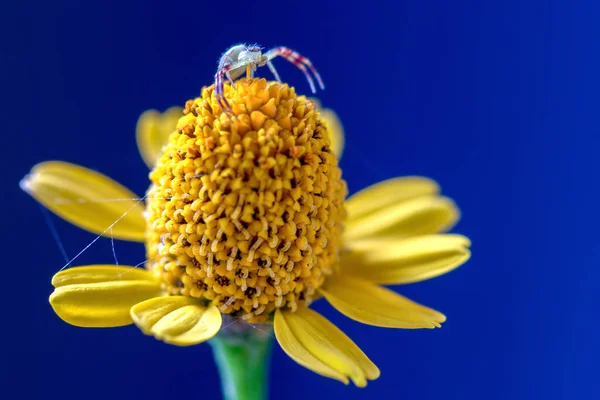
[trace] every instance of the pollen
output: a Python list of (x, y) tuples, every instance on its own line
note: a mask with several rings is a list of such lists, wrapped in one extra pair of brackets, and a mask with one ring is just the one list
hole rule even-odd
[(147, 195), (147, 268), (160, 277), (169, 294), (195, 297), (215, 304), (222, 313), (254, 322), (266, 322), (277, 308), (295, 310), (310, 304), (325, 279), (337, 268), (345, 213), (343, 203), (347, 190), (335, 157), (331, 152), (329, 134), (313, 102), (295, 92), (289, 85), (264, 80), (243, 78), (225, 88), (225, 95), (235, 114), (234, 118), (224, 113), (215, 96), (213, 86), (203, 89), (200, 97), (186, 103), (184, 113), (150, 176), (152, 184)]

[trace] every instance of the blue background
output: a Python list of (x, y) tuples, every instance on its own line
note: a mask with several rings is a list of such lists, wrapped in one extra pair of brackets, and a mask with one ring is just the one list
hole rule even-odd
[[(287, 45), (310, 57), (326, 80), (327, 90), (319, 95), (325, 105), (338, 111), (347, 131), (347, 145), (342, 164), (351, 192), (394, 175), (421, 174), (435, 178), (464, 211), (457, 231), (473, 238), (473, 257), (464, 267), (434, 280), (399, 288), (404, 294), (447, 313), (449, 319), (442, 329), (430, 331), (384, 330), (351, 322), (320, 302), (315, 306), (352, 337), (381, 368), (383, 376), (362, 390), (319, 377), (296, 364), (275, 346), (270, 385), (272, 399), (382, 398), (387, 399), (559, 399), (600, 398), (600, 385), (597, 378), (599, 281), (597, 158), (598, 130), (600, 8), (597, 1), (438, 1), (298, 2), (247, 2), (69, 1), (3, 2), (0, 9), (2, 150), (3, 291), (0, 336), (1, 398), (122, 399), (219, 399), (219, 383), (208, 345), (177, 349), (144, 336), (134, 327), (101, 330), (79, 329), (60, 322), (49, 307), (50, 277), (65, 263), (36, 203), (17, 188), (19, 179), (37, 162), (52, 159), (72, 161), (101, 171), (142, 194), (147, 186), (147, 171), (136, 150), (134, 129), (138, 114), (147, 109), (181, 105), (212, 80), (219, 55), (232, 44), (256, 41), (264, 46)], [(71, 257), (94, 237), (52, 217)], [(82, 256), (81, 263), (113, 262), (109, 239), (101, 240)], [(275, 60), (281, 76), (305, 94), (309, 89), (301, 73), (282, 60)], [(118, 242), (116, 248), (120, 263), (138, 263), (144, 259), (141, 245)]]

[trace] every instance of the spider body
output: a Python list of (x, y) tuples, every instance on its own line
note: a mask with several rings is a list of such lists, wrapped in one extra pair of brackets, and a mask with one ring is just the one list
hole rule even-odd
[(309, 83), (312, 93), (316, 93), (316, 88), (312, 77), (308, 71), (308, 68), (313, 73), (321, 89), (324, 90), (324, 84), (319, 74), (312, 64), (309, 59), (286, 47), (276, 47), (263, 54), (260, 47), (255, 45), (251, 45), (239, 44), (232, 47), (225, 52), (221, 57), (215, 77), (215, 95), (220, 107), (230, 117), (235, 115), (224, 95), (224, 81), (226, 77), (233, 86), (234, 84), (233, 80), (243, 75), (247, 68), (251, 69), (251, 74), (259, 67), (267, 65), (277, 81), (281, 82), (280, 78), (271, 60), (279, 55), (289, 61), (302, 70)]

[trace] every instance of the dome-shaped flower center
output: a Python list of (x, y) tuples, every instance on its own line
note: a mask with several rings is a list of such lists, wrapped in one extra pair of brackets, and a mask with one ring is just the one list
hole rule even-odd
[(234, 87), (226, 86), (225, 93), (238, 118), (232, 121), (222, 112), (211, 87), (203, 89), (201, 97), (187, 102), (185, 111), (150, 177), (152, 182), (147, 201), (148, 232), (147, 237), (148, 267), (162, 278), (170, 294), (190, 296), (213, 302), (224, 313), (256, 322), (264, 322), (275, 308), (285, 307), (294, 310), (310, 303), (317, 289), (337, 265), (344, 216), (343, 201), (347, 190), (335, 157), (329, 150), (329, 135), (313, 103), (302, 96), (297, 97), (293, 89), (284, 84), (268, 83), (263, 79), (240, 79)]

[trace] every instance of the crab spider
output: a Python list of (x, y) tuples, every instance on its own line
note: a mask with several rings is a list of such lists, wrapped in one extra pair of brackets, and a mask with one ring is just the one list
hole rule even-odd
[(277, 56), (281, 56), (295, 65), (304, 73), (313, 94), (317, 91), (312, 77), (306, 67), (313, 73), (321, 90), (324, 90), (324, 84), (319, 74), (312, 64), (309, 59), (286, 47), (276, 47), (263, 54), (259, 46), (241, 44), (232, 47), (223, 54), (219, 62), (218, 69), (215, 75), (214, 91), (218, 103), (222, 110), (228, 115), (235, 115), (224, 95), (224, 79), (227, 78), (233, 87), (234, 83), (233, 80), (243, 75), (247, 68), (251, 68), (251, 73), (259, 67), (267, 65), (269, 69), (277, 81), (281, 82), (280, 78), (271, 60)]

